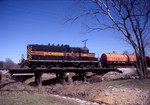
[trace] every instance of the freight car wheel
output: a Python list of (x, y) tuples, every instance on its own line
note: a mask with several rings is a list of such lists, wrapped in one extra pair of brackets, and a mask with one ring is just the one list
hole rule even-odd
[(56, 67), (62, 67), (62, 64), (57, 64)]
[(45, 67), (44, 63), (42, 66), (41, 64), (41, 68), (45, 68)]
[(47, 67), (48, 69), (52, 68), (52, 65), (48, 65)]
[(90, 68), (90, 65), (86, 65), (87, 68)]
[(91, 68), (95, 68), (95, 65), (91, 65)]
[(32, 65), (31, 69), (36, 69), (36, 65)]
[(114, 68), (116, 66), (112, 65), (109, 65), (109, 68)]

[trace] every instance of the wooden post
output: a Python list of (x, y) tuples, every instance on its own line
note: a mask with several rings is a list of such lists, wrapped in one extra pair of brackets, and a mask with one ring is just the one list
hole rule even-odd
[(84, 74), (82, 76), (84, 77), (82, 77), (84, 82), (88, 82), (86, 80), (86, 73), (82, 73)]
[(76, 78), (78, 76), (77, 72), (76, 74), (75, 72)]
[(58, 74), (60, 75), (60, 82), (63, 84), (65, 84), (65, 74), (63, 73)]
[(78, 73), (78, 80), (80, 81), (84, 80), (82, 78), (82, 73)]
[(58, 79), (59, 78), (59, 74), (57, 72), (56, 74), (56, 78)]
[(62, 79), (64, 85), (66, 81), (65, 80), (65, 73), (62, 73)]
[(68, 83), (71, 84), (73, 83), (73, 81), (71, 73), (68, 73), (67, 78), (68, 76)]
[(42, 85), (42, 73), (35, 73), (35, 80), (36, 86), (37, 84), (40, 88)]

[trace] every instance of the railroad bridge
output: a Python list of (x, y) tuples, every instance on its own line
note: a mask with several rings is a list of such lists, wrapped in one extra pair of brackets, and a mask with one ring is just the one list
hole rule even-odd
[(33, 73), (35, 77), (35, 82), (38, 86), (42, 86), (42, 74), (45, 73), (54, 73), (56, 74), (56, 78), (58, 78), (62, 84), (65, 83), (65, 74), (68, 73), (75, 73), (78, 78), (83, 79), (81, 80), (86, 81), (86, 75), (88, 72), (92, 72), (94, 74), (99, 74), (104, 75), (105, 73), (112, 72), (117, 72), (121, 73), (123, 72), (115, 68), (52, 68), (50, 69), (10, 69), (9, 72), (12, 76), (13, 75), (18, 74), (16, 75), (26, 74)]

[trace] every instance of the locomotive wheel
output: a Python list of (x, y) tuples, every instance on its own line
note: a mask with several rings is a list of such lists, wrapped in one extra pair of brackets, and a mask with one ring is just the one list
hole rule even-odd
[(95, 68), (95, 65), (91, 65), (91, 68)]
[(61, 64), (57, 64), (56, 67), (62, 67), (62, 65)]
[(81, 63), (80, 68), (83, 68), (85, 66), (82, 64)]
[(42, 68), (45, 68), (45, 65), (41, 65)]
[(32, 65), (32, 69), (36, 69), (36, 65)]
[(87, 68), (90, 68), (90, 65), (86, 65)]
[(52, 65), (48, 65), (47, 68), (50, 68), (48, 69), (52, 68)]

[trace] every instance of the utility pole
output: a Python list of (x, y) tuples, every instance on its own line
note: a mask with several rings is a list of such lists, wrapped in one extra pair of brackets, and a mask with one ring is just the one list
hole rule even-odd
[(84, 42), (84, 48), (86, 48), (86, 43), (88, 39), (81, 41)]

